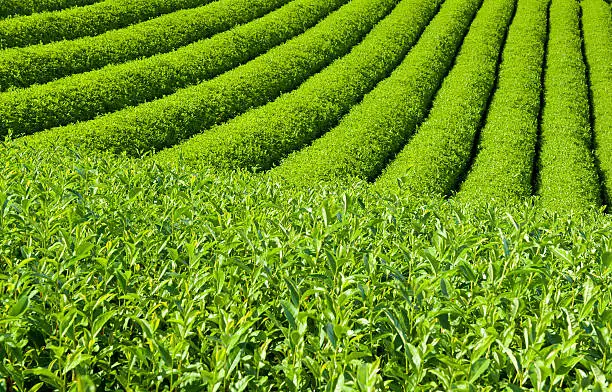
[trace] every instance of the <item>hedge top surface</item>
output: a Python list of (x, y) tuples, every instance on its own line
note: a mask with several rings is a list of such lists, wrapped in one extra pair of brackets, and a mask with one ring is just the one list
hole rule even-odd
[(162, 149), (173, 145), (216, 124), (221, 123), (253, 107), (262, 105), (284, 92), (292, 90), (313, 74), (318, 72), (336, 59), (346, 54), (397, 4), (398, 0), (353, 0), (332, 13), (302, 34), (274, 48), (262, 55), (219, 76), (196, 85), (185, 88), (165, 97), (88, 121), (48, 130), (34, 135), (27, 139), (35, 143), (50, 144), (58, 143), (139, 155), (144, 152)]
[[(223, 168), (256, 168), (260, 170), (267, 170), (292, 151), (300, 149), (335, 125), (341, 117), (367, 93), (392, 72), (422, 35), (421, 34), (438, 9), (439, 2), (401, 1), (387, 17), (379, 22), (366, 37), (345, 56), (340, 58), (306, 81), (296, 89), (261, 107), (253, 109), (226, 123), (197, 135), (180, 145), (158, 154), (156, 160), (170, 162), (178, 159), (195, 166), (211, 166)], [(455, 25), (468, 25), (470, 17), (479, 4), (479, 0), (452, 0), (445, 3), (432, 24), (443, 25), (443, 21), (457, 19), (447, 31), (454, 31)]]
[(46, 12), (0, 20), (0, 49), (12, 47), (22, 47), (42, 43), (73, 39), (85, 36), (94, 36), (107, 31), (124, 27), (184, 8), (191, 8), (201, 6), (214, 0), (105, 0), (89, 5), (50, 12)]

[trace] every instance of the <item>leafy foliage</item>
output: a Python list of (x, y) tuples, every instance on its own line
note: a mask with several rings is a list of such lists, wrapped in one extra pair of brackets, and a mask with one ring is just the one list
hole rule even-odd
[(394, 7), (398, 0), (353, 0), (299, 36), (238, 67), (215, 78), (197, 85), (186, 88), (166, 97), (104, 116), (90, 121), (42, 132), (30, 138), (30, 142), (41, 146), (59, 143), (85, 145), (90, 149), (105, 151), (109, 150), (134, 154), (170, 146), (214, 125), (225, 121), (253, 107), (262, 105), (284, 92), (292, 89), (339, 57), (345, 54), (366, 35), (368, 31)]
[(465, 181), (461, 186), (458, 196), (461, 200), (472, 202), (488, 202), (494, 199), (501, 203), (516, 204), (532, 195), (532, 180), (536, 154), (542, 86), (543, 65), (547, 35), (547, 28), (549, 0), (519, 0), (516, 15), (508, 33), (498, 77), (497, 86), (486, 116), (486, 122), (482, 130), (475, 160)]
[[(295, 90), (260, 108), (254, 109), (235, 119), (201, 134), (182, 144), (159, 154), (156, 160), (170, 162), (180, 159), (193, 166), (211, 166), (228, 169), (257, 167), (266, 170), (290, 152), (303, 146), (337, 123), (338, 119), (362, 98), (364, 94), (372, 88), (398, 65), (437, 11), (437, 1), (403, 1), (371, 31), (361, 43), (353, 48), (351, 52), (311, 78)], [(471, 0), (473, 10), (478, 7), (477, 0)]]
[[(0, 134), (9, 136), (0, 145), (0, 392), (51, 391), (441, 391), (603, 391), (612, 389), (612, 217), (601, 213), (596, 165), (600, 165), (607, 181), (606, 109), (610, 16), (599, 0), (341, 0), (219, 0), (206, 6), (177, 12), (92, 38), (0, 51), (0, 75), (24, 75), (24, 85), (84, 71), (88, 73), (0, 94)], [(544, 98), (538, 195), (530, 198), (529, 174), (534, 163), (540, 98)], [(446, 198), (468, 172), (481, 125), (485, 125), (479, 155), (459, 198)], [(406, 149), (375, 184), (368, 184), (403, 145)], [(516, 170), (517, 178), (500, 186), (500, 170)], [(41, 0), (40, 7), (68, 5), (71, 0)], [(597, 160), (593, 159), (589, 120), (594, 122)], [(486, 198), (507, 191), (509, 204)], [(187, 142), (150, 156), (141, 154), (172, 146), (202, 132)], [(502, 135), (522, 144), (510, 151)], [(46, 61), (59, 72), (39, 73)], [(40, 131), (13, 141), (10, 134)], [(45, 129), (102, 114), (93, 120)], [(550, 1), (550, 39), (545, 46)], [(497, 65), (502, 68), (494, 95)]]
[(553, 0), (550, 9), (550, 32), (546, 62), (544, 103), (541, 128), (541, 146), (538, 183), (538, 192), (544, 207), (552, 211), (586, 210), (601, 204), (601, 193), (592, 150), (592, 131), (590, 125), (589, 100), (585, 66), (582, 52), (579, 25), (580, 4), (572, 0)]
[(106, 31), (123, 27), (183, 8), (200, 6), (212, 0), (105, 0), (89, 5), (50, 12), (44, 12), (0, 20), (0, 48), (15, 47), (21, 47), (40, 43), (44, 43), (100, 34)]
[[(515, 6), (516, 1), (486, 1), (480, 11), (463, 43), (454, 65), (437, 94), (426, 120), (419, 128), (416, 134), (390, 164), (377, 180), (377, 186), (384, 191), (400, 189), (410, 196), (434, 193), (447, 196), (456, 186), (462, 173), (467, 169), (481, 120), (487, 108), (488, 99), (494, 87), (498, 62)], [(412, 127), (416, 121), (411, 119)], [(425, 111), (426, 105), (419, 110)]]
[[(120, 29), (114, 30), (95, 36), (12, 49), (0, 50), (0, 92), (15, 87), (27, 87), (36, 83), (42, 84), (65, 76), (100, 68), (109, 64), (116, 64), (174, 50), (185, 45), (207, 38), (215, 34), (259, 17), (288, 2), (289, 0), (220, 0), (201, 7), (178, 11)], [(17, 98), (23, 93), (17, 92)]]
[(58, 10), (75, 6), (83, 6), (95, 3), (97, 0), (3, 0), (0, 6), (0, 18), (5, 17), (19, 15), (27, 15), (38, 12)]
[(11, 142), (0, 149), (0, 264), (0, 380), (21, 392), (40, 384), (51, 390), (86, 389), (95, 386), (102, 390), (394, 390), (503, 390), (606, 389), (612, 381), (611, 345), (612, 221), (602, 214), (579, 218), (541, 215), (528, 205), (513, 211), (490, 207), (472, 211), (435, 197), (418, 203), (392, 195), (383, 199), (364, 184), (315, 186), (307, 192), (290, 190), (275, 181), (235, 173), (221, 176), (180, 167), (174, 172), (144, 161), (104, 155), (81, 156), (67, 150), (32, 150)]
[(612, 194), (612, 14), (604, 2), (596, 0), (585, 0), (581, 2), (582, 12), (582, 23), (584, 38), (584, 47), (589, 71), (592, 100), (593, 127), (597, 163), (602, 175), (607, 196), (605, 201), (610, 203)]
[[(51, 126), (92, 119), (101, 114), (114, 111), (173, 93), (180, 88), (200, 83), (244, 63), (292, 37), (299, 34), (322, 19), (347, 0), (296, 0), (273, 12), (253, 21), (212, 37), (181, 48), (176, 51), (121, 64), (108, 66), (102, 69), (71, 76), (43, 85), (0, 95), (0, 111), (7, 115), (0, 124), (14, 132), (31, 133)], [(262, 1), (257, 4), (249, 0), (248, 13), (255, 13), (258, 4), (260, 13), (282, 3), (277, 0)]]
[[(380, 173), (390, 158), (401, 149), (425, 116), (437, 89), (448, 72), (463, 41), (468, 42), (475, 36), (487, 37), (490, 29), (504, 29), (500, 25), (509, 23), (503, 18), (497, 18), (487, 1), (474, 18), (483, 1), (445, 2), (439, 13), (429, 26), (418, 43), (399, 67), (344, 118), (339, 125), (309, 147), (289, 158), (276, 171), (293, 182), (304, 185), (314, 181), (327, 181), (337, 178), (349, 178), (354, 176), (364, 180), (373, 179)], [(470, 50), (469, 46), (462, 49), (457, 62), (463, 61), (464, 52)], [(504, 10), (513, 9), (502, 0), (500, 7)], [(483, 24), (482, 19), (491, 19), (491, 25)]]

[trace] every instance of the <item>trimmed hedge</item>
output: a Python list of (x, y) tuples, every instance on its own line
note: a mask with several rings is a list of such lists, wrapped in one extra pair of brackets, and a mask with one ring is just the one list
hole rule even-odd
[[(355, 177), (365, 180), (372, 180), (382, 171), (388, 161), (399, 151), (423, 120), (438, 87), (449, 70), (461, 45), (461, 49), (456, 60), (456, 65), (445, 83), (444, 90), (458, 101), (466, 101), (465, 105), (476, 105), (486, 98), (486, 90), (479, 81), (479, 77), (488, 81), (494, 79), (495, 63), (489, 64), (511, 18), (515, 0), (486, 0), (477, 13), (480, 2), (470, 2), (445, 14), (440, 14), (428, 28), (425, 34), (403, 63), (390, 78), (381, 83), (332, 130), (307, 148), (290, 157), (275, 171), (293, 183), (304, 185), (313, 182)], [(477, 91), (459, 89), (450, 83), (478, 86)], [(451, 107), (447, 105), (443, 109), (448, 111)], [(470, 80), (469, 84), (458, 80)]]
[(542, 89), (542, 76), (546, 42), (549, 0), (519, 0), (517, 13), (509, 32), (499, 73), (498, 86), (493, 97), (482, 132), (477, 154), (473, 165), (457, 196), (460, 200), (476, 202), (487, 202), (493, 199), (514, 204), (532, 195), (532, 180), (534, 165)]
[[(338, 119), (399, 64), (436, 12), (438, 3), (420, 0), (403, 2), (367, 36), (365, 40), (347, 55), (310, 79), (296, 90), (263, 107), (250, 111), (228, 123), (198, 135), (185, 143), (163, 152), (156, 158), (160, 161), (174, 161), (180, 158), (189, 165), (207, 165), (224, 168), (252, 168), (266, 169), (295, 149), (299, 148), (337, 123)], [(448, 7), (443, 8), (440, 19), (447, 23), (457, 17), (456, 25), (467, 24), (478, 6), (479, 0), (450, 1)], [(434, 21), (435, 26), (442, 23)]]
[(581, 4), (582, 8), (582, 21), (584, 36), (584, 45), (587, 62), (589, 67), (590, 85), (592, 96), (595, 151), (605, 186), (607, 203), (612, 203), (612, 74), (612, 18), (610, 10), (602, 0), (583, 0)]
[(76, 6), (83, 6), (92, 4), (101, 0), (2, 0), (0, 7), (0, 18), (16, 15), (28, 15), (39, 12), (59, 10)]
[(190, 8), (200, 6), (212, 0), (106, 0), (91, 5), (50, 12), (46, 12), (0, 20), (0, 48), (19, 47), (37, 44), (97, 35), (107, 31), (120, 28), (184, 8)]
[(291, 0), (221, 0), (211, 4), (193, 9), (180, 11), (122, 29), (110, 31), (99, 36), (21, 48), (14, 48), (0, 51), (0, 91), (4, 91), (11, 87), (27, 87), (36, 83), (45, 83), (69, 75), (97, 69), (110, 64), (117, 64), (161, 53), (168, 52), (260, 17), (273, 10), (289, 2)]
[(580, 5), (574, 0), (553, 0), (550, 9), (550, 29), (544, 87), (545, 91), (545, 101), (543, 109), (541, 129), (541, 147), (539, 165), (538, 192), (542, 206), (549, 210), (563, 213), (572, 210), (579, 212), (601, 205), (601, 191), (591, 149), (592, 137), (589, 119), (589, 99), (585, 65), (583, 59), (579, 21)]
[(427, 118), (415, 135), (376, 181), (377, 188), (382, 192), (395, 192), (399, 188), (412, 198), (430, 194), (447, 195), (452, 191), (469, 164), (474, 142), (495, 83), (498, 63), (515, 5), (516, 1), (487, 0), (474, 23), (463, 44), (454, 66), (446, 78), (436, 96)]
[(173, 52), (122, 64), (108, 66), (102, 69), (72, 76), (46, 84), (6, 94), (0, 96), (0, 130), (11, 130), (18, 133), (32, 133), (50, 127), (77, 121), (89, 120), (100, 114), (117, 110), (170, 94), (185, 86), (196, 84), (230, 70), (294, 36), (302, 33), (348, 0), (297, 0), (261, 18), (210, 38), (190, 45)]
[(335, 59), (345, 54), (367, 34), (377, 22), (390, 12), (398, 0), (353, 0), (304, 33), (249, 62), (213, 79), (185, 89), (164, 98), (120, 111), (93, 120), (43, 132), (27, 139), (32, 143), (81, 145), (89, 149), (106, 150), (136, 154), (173, 145), (215, 124), (221, 123), (253, 107), (262, 105), (286, 91), (292, 90), (314, 73), (318, 72)]

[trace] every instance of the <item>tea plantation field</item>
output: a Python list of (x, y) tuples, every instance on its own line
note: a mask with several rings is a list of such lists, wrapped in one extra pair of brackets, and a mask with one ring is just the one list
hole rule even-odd
[(0, 13), (0, 391), (612, 391), (612, 220), (609, 208), (612, 196), (612, 7), (606, 0), (1, 0)]

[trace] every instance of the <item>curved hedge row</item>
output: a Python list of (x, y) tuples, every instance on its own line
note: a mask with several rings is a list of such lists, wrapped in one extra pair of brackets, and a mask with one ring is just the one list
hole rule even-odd
[[(332, 130), (308, 147), (288, 158), (275, 171), (293, 183), (306, 184), (312, 182), (355, 177), (366, 180), (375, 178), (383, 169), (388, 160), (399, 151), (423, 120), (438, 88), (451, 67), (457, 51), (461, 48), (450, 78), (466, 79), (476, 83), (472, 68), (477, 66), (488, 72), (490, 67), (486, 62), (480, 63), (483, 51), (494, 52), (494, 48), (482, 45), (483, 40), (494, 45), (500, 40), (512, 14), (514, 0), (486, 0), (469, 26), (481, 2), (472, 1), (467, 4), (461, 4), (462, 8), (450, 9), (448, 13), (440, 14), (428, 28), (423, 37), (392, 76), (381, 83)], [(445, 89), (449, 88), (447, 79)], [(460, 101), (463, 97), (454, 97)]]
[[(318, 135), (336, 124), (339, 118), (360, 100), (362, 96), (390, 73), (402, 60), (435, 13), (439, 2), (417, 0), (403, 2), (357, 46), (350, 53), (310, 79), (296, 90), (263, 107), (251, 111), (225, 124), (196, 136), (187, 142), (159, 154), (157, 161), (172, 161), (180, 158), (189, 165), (208, 165), (224, 168), (251, 167), (256, 166), (261, 169), (266, 169), (295, 149), (300, 148)], [(445, 24), (450, 20), (443, 15), (461, 16), (457, 24), (469, 24), (470, 14), (474, 12), (479, 0), (453, 0), (441, 12)]]
[(101, 0), (2, 0), (0, 7), (0, 18), (16, 15), (28, 15), (39, 12), (48, 11), (54, 11), (76, 6), (83, 6), (95, 3)]
[(261, 18), (210, 38), (182, 48), (176, 51), (118, 65), (107, 66), (103, 69), (75, 75), (46, 84), (0, 95), (0, 133), (10, 130), (15, 133), (33, 133), (54, 126), (91, 119), (100, 114), (114, 111), (173, 93), (181, 87), (196, 84), (225, 72), (304, 31), (348, 0), (297, 0)]
[(581, 211), (600, 205), (601, 192), (591, 149), (592, 137), (589, 120), (589, 100), (585, 65), (583, 61), (579, 23), (579, 4), (574, 0), (553, 0), (550, 9), (550, 29), (544, 87), (545, 99), (542, 116), (538, 191), (543, 207), (552, 211), (565, 212), (572, 210)]
[(532, 194), (532, 183), (542, 88), (542, 80), (543, 64), (547, 35), (548, 7), (551, 0), (519, 0), (517, 13), (509, 32), (499, 73), (498, 85), (489, 108), (485, 125), (481, 133), (479, 148), (473, 165), (457, 196), (460, 200), (486, 202), (495, 199), (509, 203), (518, 203)]
[(109, 64), (115, 64), (170, 51), (262, 16), (271, 11), (289, 2), (291, 0), (221, 0), (195, 9), (179, 11), (122, 29), (110, 31), (99, 36), (21, 48), (14, 48), (0, 51), (0, 92), (12, 87), (26, 87), (36, 83), (45, 83), (69, 75), (97, 69)]
[(50, 12), (46, 12), (30, 15), (0, 20), (0, 48), (20, 47), (42, 43), (73, 39), (85, 36), (94, 36), (110, 30), (120, 28), (184, 8), (198, 7), (212, 0), (106, 0), (91, 5)]
[(376, 185), (382, 192), (395, 191), (400, 187), (411, 196), (418, 197), (432, 193), (445, 195), (450, 193), (469, 164), (474, 142), (495, 83), (498, 63), (515, 6), (516, 0), (508, 1), (491, 0), (487, 2), (470, 30), (463, 44), (454, 66), (444, 81), (435, 98), (427, 118), (415, 135), (376, 181)]
[(243, 65), (213, 79), (185, 89), (164, 98), (120, 111), (97, 119), (43, 132), (26, 139), (40, 146), (58, 144), (81, 144), (89, 149), (108, 150), (133, 154), (170, 146), (208, 127), (225, 121), (253, 107), (262, 105), (282, 93), (296, 87), (311, 75), (319, 71), (335, 59), (345, 54), (366, 35), (368, 31), (393, 8), (397, 0), (353, 0), (301, 35)]
[(589, 67), (590, 85), (592, 96), (595, 149), (596, 155), (604, 182), (607, 196), (606, 203), (612, 203), (612, 61), (612, 16), (606, 3), (600, 0), (583, 0), (581, 3), (585, 53)]

